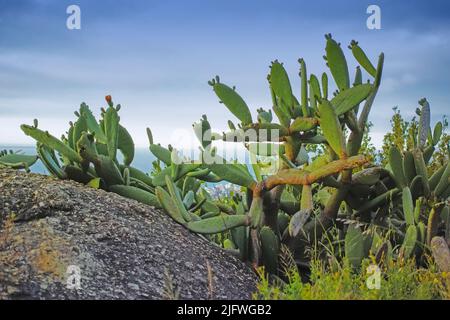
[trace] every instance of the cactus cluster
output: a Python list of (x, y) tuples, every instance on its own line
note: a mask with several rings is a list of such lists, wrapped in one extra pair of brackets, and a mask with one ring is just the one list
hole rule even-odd
[[(255, 265), (265, 265), (268, 271), (276, 273), (281, 244), (287, 245), (298, 261), (305, 257), (306, 248), (335, 222), (340, 212), (341, 204), (345, 203), (352, 191), (359, 191), (360, 185), (380, 178), (381, 171), (368, 165), (368, 159), (359, 153), (369, 113), (380, 84), (384, 58), (383, 53), (379, 56), (377, 67), (373, 66), (356, 42), (352, 42), (351, 47), (354, 56), (359, 64), (352, 85), (346, 59), (341, 46), (330, 35), (326, 35), (325, 59), (337, 89), (333, 94), (329, 94), (329, 78), (326, 72), (319, 77), (313, 74), (308, 75), (305, 60), (299, 59), (301, 84), (299, 99), (295, 95), (291, 83), (283, 64), (276, 60), (272, 62), (268, 78), (272, 102), (271, 110), (258, 109), (258, 120), (254, 122), (249, 108), (236, 89), (223, 84), (218, 76), (209, 82), (219, 99), (240, 122), (237, 127), (229, 120), (230, 131), (222, 134), (212, 134), (213, 139), (201, 141), (205, 153), (213, 153), (212, 140), (221, 138), (227, 141), (242, 142), (257, 157), (277, 156), (282, 162), (277, 171), (266, 176), (257, 163), (253, 165), (254, 176), (245, 168), (234, 164), (222, 165), (207, 165), (218, 177), (246, 188), (246, 203), (249, 208), (246, 214), (249, 219), (239, 227), (248, 229), (243, 234), (246, 238), (238, 244), (233, 242), (230, 246), (247, 253), (245, 257)], [(326, 152), (313, 160), (306, 150), (313, 144), (323, 145)], [(316, 204), (314, 200), (321, 189), (323, 193), (323, 205)], [(363, 84), (361, 66), (371, 78)], [(347, 214), (353, 215), (357, 209), (353, 210)], [(272, 110), (278, 121), (274, 121)], [(363, 169), (358, 174), (352, 172)]]
[[(450, 245), (450, 222), (449, 213), (450, 208), (448, 200), (450, 193), (450, 164), (447, 159), (445, 165), (430, 174), (427, 167), (433, 156), (433, 152), (442, 135), (442, 123), (438, 122), (432, 131), (430, 127), (430, 106), (426, 99), (422, 99), (418, 102), (421, 107), (417, 110), (420, 117), (418, 129), (412, 137), (413, 143), (413, 150), (400, 150), (395, 145), (390, 148), (388, 161), (386, 167), (374, 167), (369, 170), (376, 170), (379, 176), (371, 181), (368, 187), (359, 189), (357, 193), (351, 193), (347, 203), (354, 211), (353, 219), (357, 218), (360, 222), (364, 222), (370, 226), (371, 232), (361, 233), (346, 233), (346, 248), (353, 253), (357, 265), (368, 255), (370, 250), (377, 256), (383, 254), (392, 258), (394, 253), (392, 246), (398, 245), (397, 257), (407, 259), (413, 257), (420, 262), (424, 262), (424, 253), (429, 253), (433, 239), (439, 236), (443, 236), (446, 242)], [(367, 242), (366, 248), (355, 248), (349, 244), (356, 236), (364, 240), (359, 243)], [(381, 229), (389, 230), (390, 236), (382, 241), (379, 233)], [(363, 174), (364, 170), (354, 175)], [(435, 257), (438, 251), (433, 251)]]
[[(22, 125), (21, 128), (25, 134), (37, 140), (37, 154), (49, 173), (61, 179), (69, 179), (95, 187), (111, 191), (153, 206), (160, 206), (153, 192), (154, 188), (151, 183), (151, 178), (145, 173), (131, 166), (134, 156), (135, 149), (133, 140), (127, 130), (121, 125), (118, 113), (121, 105), (114, 106), (111, 97), (107, 95), (106, 99), (108, 107), (101, 110), (101, 121), (97, 120), (87, 105), (82, 103), (79, 110), (74, 113), (77, 118), (75, 122), (70, 122), (70, 126), (66, 134), (59, 139), (51, 135), (48, 131), (44, 131), (38, 128), (38, 120), (34, 121), (33, 125)], [(122, 155), (122, 162), (118, 161), (117, 154), (119, 150)]]
[[(308, 74), (305, 60), (299, 58), (300, 92), (297, 98), (283, 64), (276, 60), (272, 62), (267, 79), (272, 100), (270, 109), (258, 108), (254, 119), (248, 105), (235, 88), (222, 83), (218, 76), (208, 82), (219, 99), (238, 121), (238, 125), (228, 120), (229, 131), (221, 133), (213, 132), (206, 115), (192, 126), (200, 142), (200, 159), (193, 160), (184, 158), (170, 145), (166, 148), (154, 142), (151, 130), (147, 129), (151, 152), (156, 158), (151, 175), (132, 167), (134, 144), (129, 132), (120, 125), (118, 113), (121, 105), (114, 106), (110, 96), (105, 97), (109, 107), (102, 109), (101, 120), (97, 121), (86, 104), (82, 104), (66, 135), (59, 139), (38, 128), (37, 120), (32, 126), (22, 125), (22, 131), (37, 140), (38, 155), (50, 173), (62, 179), (71, 179), (117, 193), (123, 196), (164, 209), (171, 218), (191, 231), (206, 236), (255, 266), (264, 265), (267, 271), (278, 274), (283, 254), (289, 249), (297, 265), (308, 265), (310, 246), (328, 237), (332, 226), (338, 230), (338, 240), (346, 245), (337, 247), (354, 267), (371, 254), (380, 261), (387, 257), (406, 258), (416, 256), (419, 264), (423, 253), (428, 251), (435, 236), (442, 236), (450, 243), (449, 185), (450, 163), (431, 174), (426, 169), (442, 133), (442, 124), (438, 123), (432, 132), (430, 125), (430, 106), (424, 98), (420, 102), (420, 123), (414, 139), (414, 149), (405, 151), (392, 147), (387, 167), (371, 163), (361, 150), (370, 112), (381, 83), (384, 55), (380, 53), (376, 65), (372, 63), (356, 41), (352, 41), (349, 47), (358, 65), (352, 78), (342, 47), (328, 33), (326, 37), (325, 58), (331, 77), (325, 71), (319, 76)], [(247, 148), (252, 160), (251, 166), (220, 158), (213, 143), (218, 140), (241, 143)], [(213, 199), (204, 185), (226, 181), (241, 187), (242, 193), (233, 194), (227, 201)], [(277, 163), (276, 170), (266, 171), (266, 161)], [(308, 151), (319, 145), (324, 152), (317, 156)], [(118, 162), (118, 151), (122, 154), (122, 161)], [(363, 72), (368, 79), (363, 82)]]
[[(206, 182), (218, 182), (224, 180), (203, 164), (185, 159), (181, 159), (176, 149), (170, 147), (166, 148), (154, 142), (151, 130), (147, 127), (147, 133), (150, 145), (149, 150), (156, 157), (151, 175), (132, 166), (135, 150), (134, 142), (126, 129), (120, 123), (119, 112), (121, 105), (114, 106), (111, 96), (106, 96), (107, 108), (101, 108), (101, 119), (97, 120), (87, 105), (82, 102), (79, 111), (75, 111), (76, 121), (70, 123), (68, 131), (59, 139), (38, 128), (38, 120), (34, 121), (33, 125), (21, 125), (23, 132), (37, 141), (37, 155), (50, 174), (61, 179), (70, 179), (97, 188), (103, 189), (154, 207), (163, 208), (176, 221), (196, 233), (209, 234), (221, 232), (239, 225), (246, 224), (248, 219), (243, 210), (238, 214), (232, 207), (214, 200), (202, 184)], [(35, 157), (1, 153), (0, 161), (17, 162), (16, 167), (30, 165), (38, 159)], [(121, 157), (117, 156), (120, 151)]]
[[(241, 256), (258, 265), (264, 264), (269, 272), (276, 273), (281, 245), (287, 245), (299, 264), (308, 263), (307, 248), (317, 241), (323, 240), (331, 226), (336, 226), (340, 233), (339, 237), (345, 244), (341, 250), (351, 264), (358, 267), (364, 258), (373, 255), (379, 260), (383, 258), (409, 258), (415, 255), (419, 263), (429, 250), (433, 237), (443, 235), (449, 244), (449, 203), (450, 189), (449, 178), (450, 168), (448, 163), (428, 177), (427, 166), (442, 135), (442, 123), (438, 122), (432, 132), (430, 128), (430, 107), (425, 98), (419, 101), (420, 122), (414, 138), (414, 149), (403, 153), (393, 147), (390, 154), (389, 164), (385, 167), (372, 163), (360, 152), (364, 131), (368, 125), (368, 116), (381, 82), (384, 57), (381, 53), (375, 67), (355, 40), (348, 46), (358, 64), (352, 84), (350, 79), (347, 61), (340, 45), (330, 35), (326, 35), (325, 59), (337, 89), (333, 95), (329, 95), (329, 76), (324, 72), (320, 78), (313, 74), (308, 76), (305, 60), (299, 58), (301, 85), (299, 99), (295, 96), (288, 76), (283, 64), (277, 61), (272, 62), (268, 78), (272, 101), (272, 110), (266, 111), (259, 107), (257, 120), (253, 121), (249, 107), (234, 87), (223, 84), (217, 76), (209, 82), (219, 99), (240, 122), (237, 126), (229, 120), (229, 132), (202, 136), (203, 152), (211, 152), (213, 140), (218, 139), (243, 143), (256, 157), (278, 156), (282, 163), (277, 172), (265, 176), (257, 162), (253, 166), (253, 176), (244, 167), (213, 165), (208, 166), (218, 177), (246, 188), (249, 221), (245, 221), (240, 228), (247, 228), (244, 242), (232, 232), (227, 247), (241, 250)], [(323, 146), (325, 153), (313, 158), (307, 151), (314, 143)], [(363, 83), (362, 70), (366, 70), (369, 80)], [(202, 127), (211, 128), (210, 124), (203, 118)], [(274, 122), (272, 111), (279, 121)]]

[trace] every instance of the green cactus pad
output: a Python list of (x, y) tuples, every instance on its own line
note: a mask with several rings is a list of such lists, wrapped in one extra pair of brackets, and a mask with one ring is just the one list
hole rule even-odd
[(210, 200), (205, 199), (205, 200), (201, 208), (203, 212), (219, 214), (221, 211), (219, 207), (213, 202)]
[(392, 170), (393, 176), (396, 183), (399, 188), (403, 188), (408, 185), (406, 178), (404, 174), (403, 163), (403, 157), (401, 153), (397, 147), (393, 145), (390, 149), (389, 154), (389, 163)]
[(271, 123), (273, 119), (272, 110), (266, 111), (261, 108), (257, 110), (258, 112), (258, 122), (263, 123)]
[(429, 214), (427, 226), (427, 244), (430, 245), (432, 238), (437, 235), (440, 221), (440, 212), (442, 209), (442, 207), (433, 207), (430, 212)]
[(421, 176), (422, 179), (421, 179), (423, 187), (423, 191), (424, 195), (428, 197), (430, 194), (430, 187), (428, 181), (428, 176), (427, 169), (423, 155), (423, 154), (420, 149), (414, 149), (413, 151), (413, 155), (415, 167), (416, 169), (417, 175)]
[(309, 116), (308, 101), (308, 79), (306, 65), (306, 64), (303, 58), (299, 60), (301, 67), (300, 66), (301, 86), (301, 105), (302, 115), (305, 117)]
[(312, 210), (313, 208), (313, 198), (311, 185), (303, 185), (302, 189), (301, 198), (301, 204), (300, 209), (307, 210)]
[(403, 243), (401, 248), (402, 256), (405, 260), (406, 259), (410, 258), (413, 253), (415, 249), (418, 235), (417, 227), (414, 225), (409, 225), (409, 226), (406, 231)]
[(364, 251), (365, 253), (364, 244), (364, 238), (362, 233), (360, 229), (352, 224), (348, 226), (347, 232), (345, 238), (345, 255), (351, 265), (355, 268), (359, 268), (360, 265), (364, 257)]
[(131, 136), (127, 130), (127, 129), (120, 125), (119, 126), (118, 143), (117, 147), (121, 152), (123, 156), (123, 161), (125, 166), (129, 166), (132, 162), (134, 158), (135, 152), (135, 147), (134, 142)]
[(441, 138), (443, 131), (443, 126), (441, 121), (437, 122), (434, 128), (432, 142), (435, 147), (439, 142)]
[(260, 229), (261, 248), (262, 250), (262, 258), (266, 271), (272, 274), (276, 274), (278, 270), (278, 257), (280, 249), (279, 246), (279, 241), (275, 233), (269, 228), (269, 227), (265, 226)]
[(39, 157), (41, 161), (44, 165), (50, 174), (60, 179), (66, 179), (67, 177), (66, 173), (62, 170), (61, 166), (55, 154), (54, 150), (38, 142), (36, 150)]
[(434, 146), (432, 145), (428, 145), (430, 146), (425, 147), (423, 151), (423, 156), (425, 164), (428, 164), (432, 157), (435, 150)]
[(377, 72), (375, 68), (368, 58), (364, 51), (362, 50), (356, 41), (352, 41), (350, 47), (355, 58), (358, 62), (371, 76), (376, 77)]
[(406, 179), (409, 184), (410, 185), (412, 181), (416, 176), (416, 172), (413, 155), (411, 151), (407, 151), (404, 153), (403, 162), (403, 167), (404, 175)]
[(80, 155), (82, 158), (82, 162), (92, 162), (94, 165), (95, 171), (100, 178), (102, 178), (107, 185), (115, 185), (124, 183), (122, 175), (119, 169), (114, 160), (112, 160), (109, 156), (99, 155), (97, 152), (96, 146), (93, 135), (88, 133), (84, 132), (80, 138), (77, 143), (77, 149), (80, 150)]
[(309, 83), (310, 81), (310, 87), (312, 90), (312, 92), (310, 92), (310, 99), (316, 98), (314, 97), (323, 98), (320, 87), (320, 84), (318, 79), (313, 73), (312, 75), (311, 73)]
[(329, 155), (325, 154), (317, 157), (307, 166), (304, 169), (311, 172), (321, 168), (329, 163), (330, 163), (330, 159)]
[(21, 125), (21, 128), (24, 133), (39, 142), (58, 152), (63, 156), (67, 157), (70, 161), (78, 163), (82, 161), (81, 157), (72, 149), (65, 144), (61, 141), (48, 133), (41, 130), (32, 126), (25, 125)]
[(130, 173), (128, 168), (125, 168), (122, 173), (123, 178), (124, 182), (125, 185), (128, 186), (130, 185), (131, 181)]
[(437, 185), (434, 191), (436, 195), (436, 196), (440, 197), (448, 187), (449, 186), (450, 170), (450, 160), (441, 176)]
[(149, 186), (153, 186), (152, 180), (150, 176), (138, 169), (134, 167), (130, 166), (127, 167), (123, 165), (119, 165), (119, 169), (123, 172), (125, 168), (128, 168), (130, 175), (130, 177), (139, 180)]
[(358, 106), (361, 102), (365, 100), (373, 90), (373, 86), (370, 84), (361, 84), (344, 91), (342, 91), (335, 97), (331, 100), (331, 104), (335, 107), (335, 111), (338, 116), (342, 115)]
[(251, 219), (251, 225), (253, 228), (257, 228), (261, 226), (263, 217), (263, 200), (261, 197), (257, 197), (255, 198), (254, 198), (251, 204), (249, 212), (249, 215)]
[(102, 129), (94, 116), (88, 106), (84, 103), (82, 103), (80, 107), (80, 115), (84, 117), (86, 120), (88, 129), (90, 133), (94, 133), (97, 141), (103, 144), (106, 144), (107, 140), (105, 135)]
[(289, 128), (290, 133), (297, 132), (304, 132), (309, 131), (317, 127), (318, 123), (319, 123), (318, 119), (314, 118), (304, 117), (297, 117), (291, 124)]
[(84, 116), (80, 115), (79, 119), (74, 123), (72, 133), (71, 131), (71, 136), (68, 137), (68, 140), (72, 142), (69, 144), (74, 146), (76, 151), (78, 151), (76, 148), (76, 143), (80, 138), (83, 132), (87, 132), (88, 130), (87, 122)]
[(208, 212), (206, 213), (202, 215), (201, 214), (201, 219), (207, 219), (218, 216), (219, 214), (220, 216), (220, 212)]
[(167, 149), (158, 144), (151, 144), (150, 146), (150, 150), (154, 156), (168, 166), (171, 165), (171, 151), (170, 151)]
[(239, 250), (241, 260), (245, 261), (248, 257), (248, 244), (249, 232), (249, 228), (245, 226), (239, 226), (241, 227), (236, 227), (232, 229), (231, 228), (231, 233), (233, 241), (236, 245)]
[(358, 65), (356, 68), (356, 69), (354, 81), (353, 85), (356, 86), (361, 85), (362, 83), (362, 74), (361, 69)]
[(420, 196), (424, 194), (423, 191), (424, 190), (423, 188), (422, 177), (418, 175), (419, 176), (414, 177), (414, 178), (411, 183), (409, 188), (410, 188), (413, 199), (417, 199)]
[(159, 202), (157, 197), (153, 194), (136, 187), (124, 185), (113, 185), (108, 187), (110, 191), (118, 194), (127, 198), (133, 199), (141, 203), (160, 208), (161, 206)]
[(418, 233), (418, 240), (422, 245), (426, 244), (426, 227), (424, 223), (423, 222), (419, 222), (417, 225)]
[(326, 73), (322, 73), (322, 77), (321, 78), (323, 94), (322, 98), (324, 99), (328, 99), (328, 77)]
[[(201, 118), (199, 122), (194, 123), (193, 126), (194, 132), (200, 142), (202, 147), (205, 149), (211, 145), (211, 135), (212, 135), (211, 131), (211, 127), (205, 115), (204, 115), (202, 119)], [(208, 136), (209, 133), (209, 138)]]
[(119, 127), (119, 117), (117, 111), (114, 107), (109, 107), (106, 111), (104, 115), (104, 119), (103, 121), (104, 125), (104, 129), (107, 140), (107, 147), (109, 158), (112, 160), (116, 160), (116, 156), (118, 147)]
[(279, 211), (277, 217), (277, 221), (278, 233), (282, 235), (288, 227), (289, 225), (290, 217), (288, 214), (281, 211)]
[[(172, 179), (175, 181), (183, 177), (188, 173), (197, 170), (200, 166), (201, 168), (201, 164), (193, 163), (183, 163), (179, 165), (178, 164), (177, 176)], [(171, 176), (172, 172), (172, 168), (171, 167), (167, 167), (160, 172), (155, 175), (152, 179), (152, 182), (154, 186), (165, 186), (166, 184), (165, 178), (167, 175)]]
[(327, 35), (326, 38), (327, 41), (325, 50), (326, 50), (327, 63), (333, 77), (340, 91), (342, 91), (349, 88), (349, 73), (346, 59), (344, 54), (339, 44), (333, 39), (332, 39), (331, 35)]
[(176, 205), (184, 220), (188, 222), (192, 219), (191, 218), (188, 212), (185, 207), (179, 190), (170, 177), (171, 176), (167, 176), (165, 177), (166, 183), (166, 185), (171, 196)]
[(420, 220), (420, 218), (422, 207), (423, 202), (424, 198), (420, 197), (421, 198), (417, 198), (416, 201), (414, 209), (414, 219), (417, 224)]
[(338, 156), (342, 159), (347, 157), (346, 152), (345, 137), (343, 132), (338, 118), (333, 107), (329, 101), (324, 100), (319, 104), (320, 122), (320, 126), (326, 139), (333, 150)]
[(108, 157), (102, 155), (98, 155), (98, 160), (94, 162), (95, 170), (99, 177), (101, 177), (106, 183), (107, 185), (124, 184), (123, 178), (121, 174), (119, 169), (114, 161)]
[(405, 220), (408, 225), (414, 225), (414, 206), (410, 188), (408, 187), (404, 187), (402, 191), (402, 197), (403, 211)]
[(172, 198), (170, 194), (161, 187), (157, 186), (155, 192), (156, 196), (160, 205), (170, 217), (178, 223), (183, 225), (187, 223), (186, 222), (183, 217), (183, 216), (179, 208), (175, 202)]
[(290, 121), (291, 119), (289, 114), (288, 114), (280, 107), (276, 105), (274, 105), (273, 108), (273, 110), (279, 121), (281, 125), (282, 125), (285, 127), (289, 127)]
[(214, 91), (220, 100), (230, 111), (234, 115), (245, 125), (252, 123), (252, 119), (250, 111), (247, 105), (240, 95), (233, 89), (224, 84), (220, 83), (215, 83), (213, 86)]
[(356, 215), (361, 215), (361, 214), (369, 211), (384, 205), (396, 195), (399, 193), (399, 189), (392, 189), (364, 203), (359, 209)]
[(294, 102), (291, 85), (287, 73), (282, 64), (276, 61), (271, 64), (270, 81), (271, 87), (277, 97), (278, 97), (284, 102), (286, 110), (291, 108), (294, 106)]
[(195, 193), (191, 190), (189, 190), (185, 195), (183, 198), (183, 203), (186, 209), (187, 209), (191, 208), (195, 201)]
[(246, 168), (244, 170), (237, 165), (232, 163), (227, 162), (226, 160), (216, 155), (212, 164), (207, 164), (208, 168), (215, 174), (224, 180), (242, 186), (249, 188), (253, 188), (256, 183)]
[(196, 233), (205, 234), (213, 234), (222, 232), (238, 227), (248, 225), (249, 220), (248, 216), (244, 215), (220, 215), (218, 216), (198, 221), (192, 221), (187, 223), (186, 227), (191, 231)]

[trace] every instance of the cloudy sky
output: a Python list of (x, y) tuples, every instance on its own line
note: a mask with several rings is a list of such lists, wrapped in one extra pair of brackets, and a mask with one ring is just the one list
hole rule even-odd
[[(398, 106), (405, 115), (413, 115), (418, 99), (426, 96), (432, 105), (433, 122), (450, 113), (450, 19), (448, 15), (450, 4), (448, 0), (406, 1), (392, 0), (386, 1), (342, 0), (338, 1), (192, 0), (175, 1), (135, 0), (84, 1), (46, 0), (0, 0), (0, 145), (33, 144), (32, 140), (22, 134), (18, 126), (38, 118), (41, 126), (58, 136), (65, 131), (75, 109), (84, 101), (95, 110), (104, 105), (103, 97), (108, 93), (122, 106), (121, 119), (141, 146), (146, 145), (145, 127), (152, 127), (156, 141), (177, 144), (182, 140), (174, 137), (173, 131), (190, 130), (192, 123), (206, 113), (215, 129), (223, 129), (231, 116), (219, 102), (206, 82), (218, 73), (225, 84), (236, 85), (238, 91), (253, 109), (271, 106), (266, 77), (270, 61), (277, 59), (283, 62), (291, 76), (294, 88), (299, 88), (297, 58), (306, 58), (308, 71), (318, 74), (327, 70), (323, 58), (325, 44), (324, 33), (330, 33), (345, 47), (353, 39), (357, 40), (373, 61), (382, 50), (385, 54), (385, 70), (383, 83), (370, 118), (374, 124), (374, 139), (378, 145), (388, 125), (393, 106)], [(66, 9), (71, 3), (81, 7), (81, 30), (67, 30), (66, 25)], [(367, 8), (372, 3), (381, 7), (381, 30), (369, 30), (366, 26)], [(346, 50), (349, 60), (352, 53)]]

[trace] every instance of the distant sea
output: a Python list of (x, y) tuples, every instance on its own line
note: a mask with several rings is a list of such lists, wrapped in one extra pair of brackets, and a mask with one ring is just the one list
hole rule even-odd
[[(133, 162), (133, 166), (145, 172), (150, 172), (152, 166), (152, 162), (156, 159), (150, 152), (147, 148), (137, 148), (135, 152), (135, 156)], [(19, 151), (19, 150), (25, 154), (33, 155), (36, 154), (36, 148), (33, 146), (20, 146), (0, 145), (0, 151), (5, 149), (10, 150)], [(31, 166), (31, 171), (35, 173), (48, 174), (48, 172), (44, 166), (41, 161), (38, 160), (35, 165)]]

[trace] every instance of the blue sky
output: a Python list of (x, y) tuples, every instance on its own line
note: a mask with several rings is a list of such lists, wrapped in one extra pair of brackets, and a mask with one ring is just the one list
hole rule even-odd
[[(152, 127), (156, 141), (176, 144), (181, 142), (174, 137), (173, 132), (182, 129), (191, 131), (191, 124), (206, 113), (215, 129), (225, 129), (227, 119), (234, 119), (219, 102), (206, 82), (218, 73), (224, 83), (234, 85), (255, 112), (257, 108), (271, 106), (266, 77), (270, 61), (277, 59), (285, 63), (297, 95), (299, 86), (297, 58), (304, 57), (309, 71), (318, 74), (327, 70), (323, 58), (325, 42), (324, 34), (329, 32), (345, 47), (355, 38), (373, 61), (382, 50), (386, 56), (383, 83), (370, 118), (374, 125), (374, 140), (378, 145), (386, 129), (394, 106), (399, 106), (403, 114), (412, 116), (420, 97), (427, 97), (431, 104), (434, 122), (449, 113), (450, 99), (450, 22), (448, 1), (370, 1), (352, 0), (330, 1), (248, 1), (242, 0), (124, 1), (0, 0), (0, 145), (30, 144), (34, 142), (23, 135), (19, 128), (20, 123), (31, 123), (33, 118), (40, 119), (40, 126), (59, 136), (67, 129), (67, 122), (73, 118), (73, 112), (83, 100), (96, 111), (105, 104), (103, 98), (108, 93), (122, 106), (121, 119), (141, 147), (146, 145), (145, 127)], [(66, 7), (75, 3), (81, 7), (81, 30), (67, 30), (66, 25)], [(380, 5), (382, 30), (369, 30), (366, 26), (366, 8), (371, 4)], [(350, 51), (345, 50), (351, 67), (355, 66)]]

